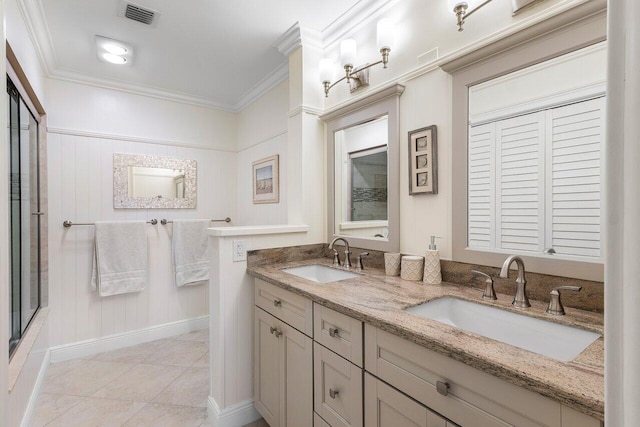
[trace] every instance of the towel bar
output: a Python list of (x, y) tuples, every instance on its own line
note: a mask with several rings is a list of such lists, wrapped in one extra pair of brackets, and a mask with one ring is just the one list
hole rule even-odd
[[(66, 220), (63, 223), (63, 227), (68, 228), (72, 227), (73, 226), (93, 226), (96, 224), (94, 223), (74, 223), (70, 221)], [(157, 219), (150, 219), (152, 220), (145, 222), (149, 224), (155, 225), (159, 222)]]
[[(209, 221), (211, 222), (224, 222), (228, 223), (231, 222), (231, 218), (228, 217), (224, 219), (213, 219)], [(165, 225), (169, 223), (173, 223), (173, 221), (170, 221), (166, 219), (161, 219), (160, 223), (163, 225)]]

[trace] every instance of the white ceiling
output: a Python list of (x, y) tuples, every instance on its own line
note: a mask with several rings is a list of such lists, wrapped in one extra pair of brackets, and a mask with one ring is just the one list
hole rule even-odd
[[(263, 79), (286, 66), (287, 58), (272, 45), (287, 29), (297, 22), (306, 28), (322, 31), (353, 7), (371, 1), (367, 0), (135, 0), (132, 3), (161, 12), (157, 26), (151, 27), (116, 15), (121, 0), (39, 0), (48, 32), (54, 64), (48, 64), (53, 74), (57, 71), (77, 75), (154, 90), (160, 90), (180, 96), (204, 99), (215, 105), (227, 106), (231, 109)], [(135, 55), (130, 66), (118, 66), (98, 61), (96, 53), (95, 34), (126, 42), (133, 46)]]

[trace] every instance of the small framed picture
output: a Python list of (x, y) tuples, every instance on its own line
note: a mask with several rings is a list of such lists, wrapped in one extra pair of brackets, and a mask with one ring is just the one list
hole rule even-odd
[(279, 156), (275, 155), (254, 162), (252, 163), (253, 169), (253, 204), (275, 203), (279, 203)]
[(408, 133), (409, 142), (409, 194), (437, 194), (437, 129), (435, 125), (411, 131)]

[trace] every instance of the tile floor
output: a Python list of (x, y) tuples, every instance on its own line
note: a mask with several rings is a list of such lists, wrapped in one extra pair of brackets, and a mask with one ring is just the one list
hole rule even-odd
[[(33, 426), (95, 427), (110, 426), (209, 426), (207, 419), (207, 398), (209, 394), (208, 329), (171, 338), (159, 340), (92, 356), (51, 364), (40, 396)], [(263, 420), (250, 425), (254, 427), (269, 427)]]

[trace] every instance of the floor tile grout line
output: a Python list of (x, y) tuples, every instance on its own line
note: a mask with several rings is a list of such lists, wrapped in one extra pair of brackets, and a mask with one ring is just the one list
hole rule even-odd
[[(86, 397), (84, 396), (78, 396), (66, 394), (63, 396), (81, 397), (82, 399), (74, 404), (66, 410), (52, 419), (45, 423), (43, 427), (45, 427), (63, 415), (82, 402), (82, 400), (86, 399)], [(39, 405), (39, 400), (42, 393), (38, 395), (38, 407)], [(36, 416), (37, 414), (37, 408), (36, 410)]]
[(141, 402), (145, 404), (141, 406), (139, 410), (134, 412), (130, 417), (123, 421), (120, 425), (122, 426), (126, 425), (129, 421), (139, 413), (145, 408), (152, 403), (150, 402)]

